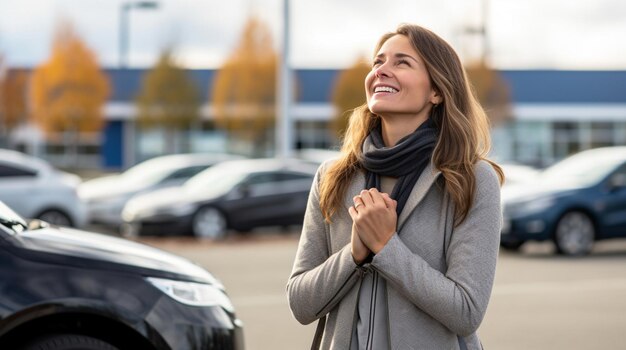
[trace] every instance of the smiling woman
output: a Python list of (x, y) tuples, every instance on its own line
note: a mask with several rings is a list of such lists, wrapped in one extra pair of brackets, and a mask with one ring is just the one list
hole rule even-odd
[(289, 304), (296, 319), (304, 324), (320, 320), (312, 348), (335, 349), (482, 349), (476, 332), (484, 316), (492, 288), (498, 251), (501, 222), (500, 198), (501, 168), (485, 158), (489, 148), (488, 126), (485, 114), (472, 92), (458, 56), (446, 42), (430, 31), (415, 25), (402, 25), (395, 32), (384, 35), (377, 46), (372, 68), (365, 80), (367, 103), (355, 109), (351, 117), (339, 159), (322, 163), (312, 186), (299, 247), (287, 286)]

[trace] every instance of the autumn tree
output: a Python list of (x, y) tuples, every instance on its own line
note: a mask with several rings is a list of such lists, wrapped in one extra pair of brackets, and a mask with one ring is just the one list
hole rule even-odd
[(27, 71), (20, 69), (8, 69), (3, 63), (2, 57), (0, 55), (0, 121), (2, 124), (0, 127), (1, 132), (0, 137), (5, 137), (9, 135), (14, 128), (27, 122), (27, 84), (29, 75)]
[(175, 153), (176, 135), (179, 131), (189, 129), (193, 123), (199, 119), (200, 98), (198, 88), (183, 68), (176, 64), (171, 49), (166, 49), (160, 56), (158, 61), (154, 68), (144, 76), (141, 92), (136, 100), (138, 111), (137, 121), (141, 128), (162, 128), (166, 131), (167, 139), (167, 148), (169, 153)]
[(338, 76), (335, 82), (332, 97), (332, 103), (335, 108), (336, 114), (333, 119), (332, 128), (338, 138), (342, 137), (347, 127), (350, 114), (352, 110), (366, 102), (366, 97), (364, 83), (365, 78), (372, 68), (363, 57), (348, 68), (342, 71)]
[(86, 45), (74, 30), (70, 22), (61, 22), (55, 35), (50, 56), (47, 61), (34, 69), (31, 92), (31, 96), (34, 120), (43, 131), (49, 136), (53, 136), (59, 133), (68, 133), (73, 134), (72, 153), (77, 154), (79, 134), (85, 132), (99, 132), (104, 124), (102, 108), (109, 93), (109, 83), (106, 76), (100, 69), (95, 55)]
[(236, 136), (258, 144), (264, 137), (269, 127), (273, 125), (275, 117), (276, 80), (277, 55), (273, 47), (271, 35), (268, 26), (255, 17), (251, 17), (246, 23), (240, 40), (234, 50), (216, 75), (213, 85), (211, 100), (214, 108), (216, 125), (227, 130)]
[(470, 64), (466, 67), (467, 74), (481, 104), (485, 110), (490, 120), (492, 125), (498, 125), (507, 121), (512, 118), (510, 89), (506, 81), (501, 74), (487, 65), (483, 59), (477, 62)]

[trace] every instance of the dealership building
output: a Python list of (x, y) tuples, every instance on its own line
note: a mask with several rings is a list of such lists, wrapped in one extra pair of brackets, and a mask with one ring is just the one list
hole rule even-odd
[[(501, 161), (511, 161), (542, 167), (580, 150), (611, 145), (626, 145), (626, 71), (504, 70), (499, 72), (510, 87), (513, 119), (509, 122), (492, 128), (493, 157)], [(164, 143), (163, 130), (140, 130), (135, 123), (136, 108), (134, 102), (147, 69), (108, 69), (104, 72), (109, 76), (112, 92), (104, 108), (106, 123), (101, 133), (81, 136), (80, 158), (82, 167), (112, 169), (126, 168), (142, 160), (168, 152)], [(299, 91), (289, 113), (294, 127), (295, 148), (323, 148), (336, 147), (338, 142), (330, 128), (335, 112), (331, 103), (334, 84), (341, 70), (315, 69), (297, 69), (294, 73)], [(178, 138), (181, 144), (178, 151), (205, 152), (220, 152), (230, 145), (227, 134), (215, 127), (211, 105), (208, 100), (216, 70), (187, 70), (196, 84), (205, 103), (201, 109), (201, 119), (189, 130), (181, 133)], [(31, 126), (16, 130), (10, 139), (14, 147), (32, 151), (60, 166), (68, 162), (63, 143), (55, 144), (47, 140)], [(266, 155), (272, 155), (272, 142), (263, 145)]]

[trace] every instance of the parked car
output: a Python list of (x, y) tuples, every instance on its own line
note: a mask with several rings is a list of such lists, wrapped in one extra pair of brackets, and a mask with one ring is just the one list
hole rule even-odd
[(223, 285), (206, 270), (180, 257), (137, 243), (120, 238), (53, 226), (37, 220), (28, 223), (0, 202), (0, 349), (95, 350), (168, 350), (243, 349), (242, 325), (235, 315), (233, 306), (226, 294)]
[(524, 242), (532, 240), (540, 241), (551, 240), (556, 244), (557, 252), (568, 255), (584, 255), (591, 251), (594, 241), (604, 239), (619, 237), (626, 237), (626, 147), (609, 147), (588, 150), (569, 157), (541, 172), (532, 182), (516, 186), (505, 187), (502, 191), (504, 222), (501, 239), (501, 246), (507, 249), (518, 249)]
[(154, 235), (164, 234), (169, 235), (190, 233), (196, 236), (215, 239), (224, 237), (228, 229), (244, 231), (263, 226), (285, 226), (302, 224), (311, 185), (317, 167), (306, 162), (295, 160), (257, 159), (233, 161), (221, 163), (189, 179), (182, 187), (161, 190), (138, 196), (129, 201), (123, 212), (126, 234), (137, 235), (143, 234)]
[(112, 175), (85, 181), (79, 188), (80, 198), (86, 203), (89, 213), (89, 218), (92, 223), (102, 224), (113, 227), (117, 227), (122, 223), (121, 214), (123, 208), (127, 201), (135, 195), (140, 193), (144, 193), (158, 189), (181, 185), (185, 181), (200, 172), (222, 161), (242, 158), (243, 157), (227, 154), (179, 154), (158, 157), (150, 159), (134, 166), (119, 175)]
[(87, 215), (85, 207), (77, 195), (77, 188), (81, 180), (78, 176), (57, 170), (44, 160), (12, 150), (0, 149), (0, 199), (13, 208), (20, 215), (27, 218), (37, 218), (56, 225), (82, 227), (87, 221)]
[(500, 163), (499, 164), (503, 170), (505, 177), (505, 185), (507, 186), (518, 185), (524, 183), (533, 181), (540, 171), (538, 169), (528, 166), (520, 164), (512, 163), (508, 163)]

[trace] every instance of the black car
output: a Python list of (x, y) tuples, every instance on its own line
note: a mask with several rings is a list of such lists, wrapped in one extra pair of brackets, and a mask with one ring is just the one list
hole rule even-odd
[(317, 166), (303, 161), (292, 159), (257, 159), (253, 160), (238, 160), (223, 162), (194, 176), (181, 187), (159, 190), (135, 197), (128, 202), (121, 214), (125, 223), (125, 233), (133, 235), (142, 234), (153, 235), (191, 233), (197, 236), (216, 239), (223, 237), (228, 229), (244, 231), (263, 226), (285, 226), (302, 224), (307, 203), (308, 196)]
[(137, 243), (118, 238), (76, 230), (53, 227), (37, 220), (28, 223), (0, 202), (0, 349), (42, 349), (131, 350), (226, 349), (241, 350), (243, 346), (241, 322), (235, 317), (234, 310), (220, 282), (204, 269), (180, 257)]
[(553, 240), (558, 253), (575, 256), (588, 254), (597, 240), (626, 237), (626, 146), (591, 149), (571, 156), (555, 164), (541, 172), (527, 183), (503, 188), (502, 195), (504, 223), (501, 238), (501, 247), (510, 250), (517, 250), (527, 241), (540, 241)]

